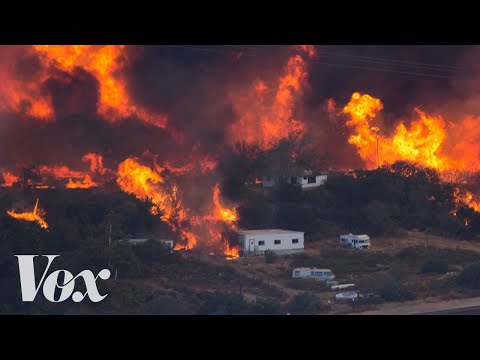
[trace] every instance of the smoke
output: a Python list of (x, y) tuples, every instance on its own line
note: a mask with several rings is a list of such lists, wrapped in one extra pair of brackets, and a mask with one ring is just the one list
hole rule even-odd
[[(442, 115), (447, 123), (459, 124), (469, 115), (474, 118), (479, 114), (478, 50), (463, 46), (316, 46), (313, 53), (294, 46), (239, 47), (219, 46), (114, 46), (60, 47), (2, 46), (0, 61), (0, 167), (13, 168), (22, 164), (65, 164), (73, 168), (88, 168), (81, 160), (86, 153), (103, 154), (106, 167), (114, 168), (127, 157), (143, 157), (147, 154), (155, 154), (156, 161), (184, 166), (194, 158), (209, 157), (218, 158), (237, 141), (257, 143), (266, 150), (296, 131), (308, 137), (318, 153), (328, 158), (328, 166), (334, 168), (360, 167), (364, 164), (355, 147), (347, 141), (352, 131), (345, 125), (348, 118), (341, 112), (354, 92), (366, 93), (381, 100), (385, 107), (376, 117), (386, 134), (393, 132), (400, 121), (412, 122), (414, 108), (420, 106), (424, 111)], [(274, 125), (269, 138), (267, 125)], [(438, 68), (417, 64), (439, 64)], [(445, 138), (447, 144), (458, 135)]]

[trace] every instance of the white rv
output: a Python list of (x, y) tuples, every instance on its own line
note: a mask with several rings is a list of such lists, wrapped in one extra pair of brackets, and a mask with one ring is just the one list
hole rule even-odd
[(330, 269), (326, 269), (310, 268), (303, 267), (299, 268), (295, 268), (293, 271), (292, 278), (311, 278), (323, 281), (331, 280), (335, 278), (335, 276)]
[(370, 246), (370, 240), (369, 236), (364, 234), (360, 235), (355, 235), (351, 233), (349, 234), (340, 236), (340, 244), (345, 247), (349, 247), (357, 249), (368, 249)]

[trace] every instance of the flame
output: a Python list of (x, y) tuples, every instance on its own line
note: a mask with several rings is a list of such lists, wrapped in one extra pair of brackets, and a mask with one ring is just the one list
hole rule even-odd
[(213, 188), (212, 204), (207, 214), (202, 214), (200, 210), (195, 211), (184, 207), (182, 198), (183, 194), (177, 184), (168, 185), (166, 180), (160, 173), (163, 168), (157, 166), (153, 169), (147, 166), (141, 165), (136, 159), (128, 158), (118, 165), (117, 176), (117, 182), (122, 191), (135, 195), (138, 199), (151, 202), (153, 206), (150, 212), (154, 215), (161, 214), (161, 219), (167, 223), (173, 231), (177, 232), (182, 241), (175, 245), (174, 250), (190, 250), (201, 245), (214, 249), (223, 248), (225, 254), (231, 258), (235, 256), (235, 250), (229, 246), (227, 247), (222, 235), (224, 229), (234, 229), (238, 216), (236, 210), (223, 207), (220, 201), (220, 192), (218, 184)]
[(40, 227), (44, 229), (48, 229), (48, 225), (46, 221), (44, 219), (45, 212), (42, 210), (38, 208), (39, 199), (37, 197), (37, 199), (36, 203), (32, 212), (22, 212), (18, 213), (13, 210), (7, 210), (7, 214), (12, 217), (16, 219), (21, 220), (32, 222), (36, 222)]
[(459, 182), (472, 171), (479, 171), (480, 137), (478, 131), (476, 131), (479, 118), (468, 116), (455, 123), (445, 121), (442, 116), (428, 114), (418, 108), (414, 109), (414, 117), (407, 126), (405, 121), (399, 121), (392, 132), (382, 130), (383, 126), (377, 118), (377, 113), (383, 109), (383, 105), (380, 100), (369, 95), (356, 92), (352, 95), (350, 102), (344, 107), (342, 112), (350, 117), (345, 124), (353, 131), (347, 141), (356, 146), (359, 155), (369, 169), (376, 167), (377, 157), (376, 150), (378, 134), (378, 155), (380, 164), (391, 164), (399, 160), (407, 161), (438, 170), (443, 181)]
[[(34, 49), (38, 54), (41, 61), (46, 69), (57, 69), (71, 74), (77, 68), (81, 68), (91, 74), (97, 79), (99, 87), (99, 98), (97, 106), (97, 113), (102, 117), (111, 122), (134, 116), (147, 123), (157, 127), (165, 128), (167, 121), (167, 116), (154, 114), (139, 106), (134, 104), (127, 91), (125, 80), (121, 76), (121, 71), (128, 62), (128, 55), (126, 51), (126, 46), (122, 45), (33, 45)], [(47, 99), (40, 97), (38, 101), (32, 103), (30, 113), (52, 118), (53, 113), (51, 102)], [(52, 75), (47, 71), (47, 77)]]
[(84, 181), (72, 181), (72, 179), (69, 179), (68, 183), (66, 184), (66, 188), (71, 189), (79, 188), (80, 189), (85, 189), (93, 187), (98, 186), (98, 184), (92, 181), (91, 177), (87, 174), (83, 180)]
[(82, 157), (82, 161), (85, 162), (89, 162), (90, 164), (89, 168), (92, 173), (97, 173), (104, 176), (107, 170), (104, 168), (103, 163), (103, 156), (98, 154), (92, 153), (87, 153)]
[[(273, 92), (273, 99), (270, 90), (263, 80), (256, 80), (253, 86), (253, 90), (239, 96), (235, 96), (234, 103), (234, 109), (239, 115), (239, 119), (228, 128), (230, 141), (234, 143), (238, 141), (245, 142), (250, 145), (256, 144), (262, 149), (267, 150), (292, 134), (302, 134), (305, 129), (304, 123), (294, 118), (293, 113), (295, 102), (301, 92), (307, 76), (307, 64), (301, 55), (297, 54), (290, 57), (283, 71)], [(313, 47), (298, 48), (310, 54), (314, 53)]]
[(213, 190), (213, 203), (214, 205), (213, 218), (217, 220), (223, 221), (229, 223), (233, 223), (238, 221), (238, 212), (234, 209), (230, 209), (222, 207), (219, 200), (220, 192), (219, 186), (220, 185), (216, 184)]
[(3, 172), (0, 174), (2, 175), (4, 180), (3, 184), (0, 184), (0, 186), (5, 187), (12, 187), (14, 183), (18, 181), (19, 179), (18, 177), (11, 173), (7, 171)]

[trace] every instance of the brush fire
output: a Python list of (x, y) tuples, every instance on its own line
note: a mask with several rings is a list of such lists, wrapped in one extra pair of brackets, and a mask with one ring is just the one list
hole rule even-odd
[[(192, 69), (190, 75), (198, 81), (183, 88), (168, 74), (156, 83), (145, 72), (148, 56), (159, 56), (159, 71), (181, 72), (165, 59), (171, 49), (157, 49), (118, 45), (36, 45), (0, 48), (7, 55), (0, 63), (0, 110), (4, 119), (0, 131), (0, 191), (29, 188), (35, 191), (56, 188), (79, 192), (107, 188), (113, 184), (120, 190), (150, 204), (150, 213), (168, 226), (177, 236), (175, 250), (203, 249), (208, 254), (234, 259), (239, 256), (239, 248), (227, 235), (238, 230), (240, 219), (237, 203), (222, 195), (219, 178), (233, 169), (224, 166), (227, 151), (238, 155), (241, 148), (249, 148), (248, 159), (256, 158), (273, 149), (284, 141), (293, 139), (298, 145), (282, 163), (301, 161), (303, 145), (315, 149), (317, 155), (325, 152), (325, 143), (334, 149), (347, 148), (338, 157), (333, 153), (332, 164), (322, 170), (347, 170), (358, 159), (364, 169), (372, 170), (404, 161), (436, 170), (444, 183), (455, 183), (455, 202), (480, 213), (480, 194), (461, 185), (467, 177), (480, 170), (479, 111), (454, 118), (451, 112), (443, 114), (444, 106), (435, 111), (418, 104), (403, 111), (404, 116), (394, 116), (379, 96), (356, 91), (344, 101), (325, 92), (323, 102), (316, 100), (312, 83), (322, 57), (322, 46), (287, 46), (276, 55), (275, 71), (264, 71), (245, 56), (225, 56), (228, 69)], [(32, 212), (6, 211), (14, 219), (37, 223), (42, 229), (48, 229), (44, 211), (38, 208), (38, 198)], [(256, 173), (240, 183), (245, 186), (254, 186), (260, 183), (261, 174)], [(232, 69), (247, 61), (237, 77)], [(340, 129), (336, 138), (328, 132), (332, 129)], [(319, 106), (308, 108), (305, 99)], [(270, 63), (257, 54), (262, 65)]]

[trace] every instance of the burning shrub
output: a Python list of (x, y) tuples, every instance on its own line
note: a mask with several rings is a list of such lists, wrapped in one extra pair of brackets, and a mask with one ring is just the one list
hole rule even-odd
[(444, 261), (438, 260), (431, 260), (424, 263), (421, 268), (421, 272), (424, 273), (436, 273), (443, 274), (447, 272), (448, 272), (448, 263)]
[(303, 292), (305, 293), (300, 293), (294, 296), (294, 297), (288, 305), (288, 309), (290, 313), (297, 314), (314, 314), (322, 310), (323, 307), (318, 296), (308, 292)]

